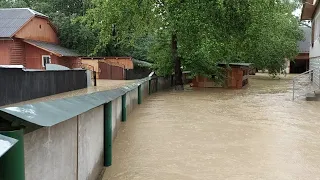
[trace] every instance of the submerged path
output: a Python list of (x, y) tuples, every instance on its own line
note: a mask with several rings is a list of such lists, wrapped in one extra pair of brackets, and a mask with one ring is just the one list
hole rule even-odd
[(245, 180), (252, 179), (279, 179), (283, 180), (302, 179), (320, 179), (320, 102), (291, 101), (291, 80), (270, 80), (257, 77), (252, 77), (248, 88), (241, 90), (207, 89), (190, 89), (183, 92), (170, 91), (158, 93), (153, 95), (128, 116), (127, 122), (122, 124), (113, 147), (113, 166), (106, 168), (103, 180), (126, 180), (141, 179), (174, 180), (179, 179), (184, 180), (241, 179)]

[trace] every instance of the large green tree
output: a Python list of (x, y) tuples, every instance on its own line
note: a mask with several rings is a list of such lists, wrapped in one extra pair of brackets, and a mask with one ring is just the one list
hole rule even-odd
[(246, 33), (245, 45), (246, 53), (245, 59), (255, 64), (259, 69), (268, 69), (270, 74), (277, 74), (279, 71), (285, 64), (285, 59), (293, 60), (298, 53), (297, 44), (298, 41), (303, 39), (302, 32), (299, 28), (299, 20), (292, 13), (298, 4), (285, 0), (269, 1), (271, 2), (261, 1), (253, 1), (251, 11), (252, 15), (251, 17), (252, 21), (250, 26)]
[(84, 55), (126, 55), (145, 60), (153, 61), (157, 72), (164, 75), (175, 73), (176, 85), (182, 86), (181, 74), (182, 68), (190, 70), (194, 73), (210, 77), (213, 74), (219, 74), (218, 62), (250, 62), (262, 69), (268, 69), (270, 73), (276, 74), (284, 64), (285, 59), (292, 59), (297, 53), (297, 41), (301, 39), (302, 35), (298, 27), (298, 19), (291, 14), (297, 6), (296, 1), (288, 0), (166, 0), (118, 0), (114, 1), (106, 0), (0, 0), (0, 7), (29, 7), (45, 14), (50, 17), (59, 30), (59, 35), (62, 45), (76, 50)]
[[(277, 73), (284, 64), (285, 58), (292, 59), (297, 53), (297, 41), (301, 39), (301, 33), (298, 28), (298, 19), (293, 16), (292, 12), (296, 7), (296, 3), (288, 0), (182, 0), (159, 0), (155, 1), (143, 0), (119, 0), (115, 1), (93, 0), (93, 8), (88, 10), (85, 19), (90, 26), (99, 31), (99, 42), (96, 51), (103, 47), (111, 42), (115, 42), (121, 47), (133, 45), (144, 37), (152, 37), (147, 50), (149, 59), (154, 60), (157, 71), (166, 75), (175, 72), (176, 85), (182, 85), (181, 74), (181, 65), (194, 73), (208, 76), (219, 73), (219, 68), (215, 65), (219, 62), (251, 62), (260, 68), (266, 68), (272, 73)], [(115, 26), (118, 33), (113, 37), (111, 28)]]
[[(160, 72), (170, 74), (174, 69), (176, 84), (178, 87), (182, 87), (181, 70), (181, 66), (185, 65), (196, 73), (207, 74), (216, 72), (215, 59), (209, 55), (219, 56), (213, 51), (206, 51), (210, 46), (216, 48), (223, 45), (216, 43), (220, 40), (229, 41), (229, 36), (221, 37), (217, 32), (226, 31), (235, 36), (240, 34), (246, 29), (247, 23), (245, 14), (248, 10), (248, 1), (244, 0), (240, 2), (236, 0), (224, 1), (217, 1), (205, 0), (201, 1), (195, 0), (164, 0), (152, 1), (142, 0), (138, 1), (132, 0), (126, 1), (122, 0), (116, 1), (102, 1), (98, 0), (94, 2), (95, 8), (89, 10), (85, 20), (95, 28), (100, 29), (100, 45), (103, 46), (116, 38), (118, 43), (123, 46), (133, 44), (142, 37), (151, 36), (153, 40), (149, 50), (149, 55), (155, 62), (156, 66)], [(113, 24), (117, 27), (117, 33), (116, 37), (111, 35), (111, 28)], [(226, 52), (219, 51), (220, 55)], [(231, 23), (222, 23), (228, 21)], [(99, 50), (99, 45), (96, 50)]]

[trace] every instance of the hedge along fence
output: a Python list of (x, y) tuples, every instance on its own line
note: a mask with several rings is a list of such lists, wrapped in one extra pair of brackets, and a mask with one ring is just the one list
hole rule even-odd
[(65, 92), (81, 89), (87, 87), (87, 76), (85, 70), (74, 70), (52, 71), (26, 71), (22, 69), (16, 68), (0, 68), (0, 106), (16, 103), (29, 100), (52, 95)]
[[(143, 103), (146, 97), (155, 92), (149, 92), (149, 85), (151, 81), (155, 81), (159, 83), (150, 85), (155, 89), (160, 90), (167, 88), (162, 84), (171, 84), (170, 79), (160, 78), (152, 78), (148, 77), (137, 81), (130, 85), (113, 90), (104, 91), (80, 96), (36, 103), (31, 105), (23, 105), (16, 107), (9, 107), (0, 109), (0, 117), (7, 121), (12, 122), (14, 121), (17, 127), (21, 127), (25, 138), (20, 140), (20, 143), (25, 144), (25, 148), (18, 149), (26, 156), (16, 156), (21, 158), (14, 161), (0, 161), (0, 164), (9, 168), (5, 172), (14, 172), (22, 175), (16, 180), (58, 179), (68, 177), (68, 179), (96, 179), (103, 166), (107, 167), (112, 165), (112, 142), (121, 123), (127, 120), (127, 116), (139, 103)], [(54, 167), (57, 173), (53, 173), (51, 165), (55, 162), (63, 163), (67, 168), (58, 166)], [(4, 180), (13, 178), (12, 174), (3, 172), (0, 168), (0, 174), (5, 174)], [(14, 167), (19, 167), (20, 165), (23, 167), (17, 173)], [(71, 162), (77, 162), (74, 164), (67, 164)], [(50, 137), (45, 136), (50, 132)], [(95, 141), (90, 141), (90, 139), (95, 139)], [(41, 163), (36, 161), (41, 159)], [(75, 156), (74, 151), (78, 153)], [(45, 145), (43, 143), (50, 143)], [(24, 172), (25, 167), (27, 171)], [(34, 173), (41, 172), (41, 174)]]

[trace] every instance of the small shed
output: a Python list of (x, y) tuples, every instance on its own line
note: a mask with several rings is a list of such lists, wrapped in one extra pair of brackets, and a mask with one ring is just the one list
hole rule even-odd
[(209, 78), (201, 76), (196, 76), (192, 81), (191, 86), (194, 87), (210, 88), (215, 87), (222, 87), (236, 89), (240, 89), (244, 87), (249, 83), (248, 80), (249, 72), (251, 63), (228, 63), (230, 64), (224, 63), (218, 63), (218, 66), (224, 69), (225, 75), (224, 84), (223, 82), (221, 86), (221, 83), (215, 82), (214, 78)]
[(112, 79), (121, 80), (125, 79), (125, 71), (129, 69), (133, 69), (134, 67), (132, 57), (84, 57), (80, 58), (82, 66), (85, 67), (90, 67), (89, 69), (97, 72), (97, 79)]

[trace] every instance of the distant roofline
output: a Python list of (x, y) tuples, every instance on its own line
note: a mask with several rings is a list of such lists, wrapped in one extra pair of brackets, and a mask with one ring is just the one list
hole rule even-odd
[[(10, 37), (8, 33), (7, 36), (1, 36), (0, 38), (13, 38), (22, 29), (23, 29), (32, 19), (37, 17), (37, 18), (41, 18), (47, 20), (49, 22), (49, 25), (53, 28), (54, 31), (57, 32), (57, 30), (56, 27), (53, 25), (52, 22), (49, 20), (49, 17), (39, 12), (31, 9), (30, 8), (0, 8), (0, 10), (1, 12), (10, 12), (10, 11), (13, 11), (14, 12), (13, 10), (23, 10), (23, 11), (28, 11), (29, 13), (32, 13), (28, 15), (28, 17), (24, 18), (27, 19), (28, 18), (28, 20), (25, 23), (15, 29), (15, 32), (12, 33), (12, 34), (10, 34)], [(28, 18), (29, 17), (29, 15), (32, 17)]]
[(37, 16), (46, 17), (44, 18), (49, 18), (49, 17), (37, 11), (33, 10), (30, 8), (0, 8), (0, 10), (9, 10), (20, 9), (27, 10), (33, 14), (33, 15)]
[(123, 57), (119, 56), (121, 57), (80, 57), (80, 59), (86, 59), (91, 60), (89, 59), (94, 60), (97, 59), (95, 60), (108, 59), (128, 59), (132, 60), (134, 58), (130, 57)]

